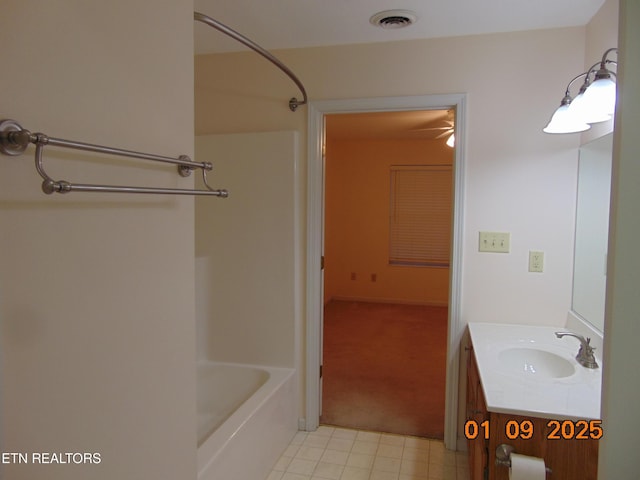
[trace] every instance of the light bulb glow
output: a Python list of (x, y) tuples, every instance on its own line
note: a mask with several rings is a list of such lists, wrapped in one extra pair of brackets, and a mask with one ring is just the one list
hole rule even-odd
[(584, 94), (584, 109), (589, 112), (589, 117), (593, 116), (597, 118), (598, 116), (607, 115), (611, 116), (615, 112), (616, 94), (616, 83), (610, 78), (600, 78), (595, 81), (589, 86)]
[(455, 143), (455, 135), (452, 133), (448, 138), (446, 142), (446, 145), (452, 148), (454, 147)]
[(580, 93), (571, 103), (569, 107), (569, 111), (571, 115), (585, 123), (590, 124), (598, 123), (611, 120), (611, 115), (602, 111), (590, 109), (584, 93)]
[(543, 130), (546, 133), (560, 134), (563, 133), (573, 133), (585, 131), (592, 127), (587, 124), (577, 119), (569, 110), (570, 104), (563, 104), (555, 111), (549, 123)]

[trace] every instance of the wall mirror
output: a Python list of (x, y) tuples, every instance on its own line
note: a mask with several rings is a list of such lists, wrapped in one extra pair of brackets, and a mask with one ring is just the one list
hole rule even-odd
[(579, 160), (577, 197), (572, 308), (574, 312), (601, 332), (604, 328), (606, 274), (611, 176), (613, 134), (609, 133), (580, 147)]

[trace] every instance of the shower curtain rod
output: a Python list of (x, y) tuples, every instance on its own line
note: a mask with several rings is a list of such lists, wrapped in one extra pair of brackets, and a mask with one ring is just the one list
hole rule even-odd
[(279, 60), (269, 52), (251, 40), (231, 28), (212, 18), (204, 14), (198, 12), (194, 12), (194, 20), (204, 23), (227, 35), (255, 51), (272, 63), (285, 73), (299, 88), (303, 96), (303, 100), (299, 101), (296, 97), (292, 97), (289, 101), (289, 108), (295, 112), (298, 106), (303, 105), (307, 103), (307, 93), (302, 83), (292, 71)]
[[(228, 196), (227, 190), (211, 188), (207, 182), (206, 171), (212, 170), (212, 164), (208, 162), (195, 162), (185, 155), (175, 158), (74, 141), (54, 138), (41, 133), (33, 133), (23, 128), (14, 120), (6, 119), (0, 121), (0, 153), (13, 156), (22, 154), (30, 143), (36, 145), (35, 156), (35, 165), (37, 171), (43, 179), (42, 189), (45, 194), (60, 193), (66, 193), (74, 191), (93, 192), (164, 194), (185, 195), (203, 195), (216, 196), (224, 198)], [(199, 190), (141, 187), (103, 185), (75, 184), (63, 180), (55, 181), (45, 172), (43, 164), (43, 149), (47, 145), (147, 160), (178, 165), (178, 174), (187, 178), (196, 167), (201, 169), (206, 190)]]

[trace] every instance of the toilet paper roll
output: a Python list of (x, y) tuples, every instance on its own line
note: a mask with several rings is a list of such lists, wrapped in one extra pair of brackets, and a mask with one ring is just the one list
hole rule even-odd
[(509, 470), (509, 480), (545, 480), (546, 476), (545, 464), (543, 459), (536, 457), (527, 456), (513, 453), (510, 456), (511, 462), (511, 466)]

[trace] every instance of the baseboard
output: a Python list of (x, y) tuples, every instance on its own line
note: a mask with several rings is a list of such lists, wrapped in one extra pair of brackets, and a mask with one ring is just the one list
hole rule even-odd
[(298, 421), (298, 430), (301, 431), (306, 431), (306, 418), (299, 418)]
[(353, 297), (349, 296), (332, 296), (325, 303), (325, 305), (333, 300), (340, 301), (352, 301), (356, 302), (379, 303), (391, 304), (412, 305), (443, 307), (448, 307), (448, 302), (434, 302), (413, 300), (386, 298)]

